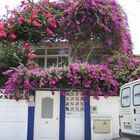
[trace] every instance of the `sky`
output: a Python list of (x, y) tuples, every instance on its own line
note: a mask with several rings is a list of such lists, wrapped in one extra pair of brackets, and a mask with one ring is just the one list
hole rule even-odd
[[(130, 30), (132, 37), (132, 39), (134, 47), (133, 51), (135, 55), (136, 54), (140, 55), (140, 0), (117, 0), (123, 8), (126, 13), (128, 17), (128, 21)], [(12, 9), (21, 3), (22, 0), (0, 0), (0, 15), (2, 15), (6, 13), (5, 6), (9, 6), (10, 9)], [(34, 0), (37, 1), (39, 0)]]

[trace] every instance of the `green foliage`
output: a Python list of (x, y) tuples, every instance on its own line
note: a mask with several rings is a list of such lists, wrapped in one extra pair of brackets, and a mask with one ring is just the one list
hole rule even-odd
[(27, 51), (26, 48), (23, 47), (23, 43), (19, 41), (13, 43), (8, 41), (9, 42), (3, 41), (5, 42), (1, 42), (0, 45), (0, 88), (2, 88), (2, 86), (6, 80), (7, 78), (7, 77), (3, 75), (3, 72), (11, 68), (16, 68), (21, 63), (25, 65), (26, 65), (27, 61), (27, 59), (26, 55)]

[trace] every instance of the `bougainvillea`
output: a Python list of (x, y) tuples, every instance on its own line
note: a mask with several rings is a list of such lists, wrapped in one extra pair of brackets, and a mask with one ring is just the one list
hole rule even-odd
[[(140, 75), (138, 63), (133, 59), (131, 37), (129, 31), (128, 25), (127, 18), (124, 12), (119, 4), (114, 0), (78, 0), (58, 2), (49, 2), (49, 0), (43, 0), (38, 3), (28, 2), (22, 1), (22, 4), (18, 8), (13, 10), (10, 14), (8, 19), (3, 19), (0, 25), (0, 38), (2, 46), (5, 44), (10, 44), (11, 48), (14, 47), (15, 42), (21, 42), (29, 46), (40, 43), (41, 41), (45, 41), (47, 43), (66, 41), (70, 44), (77, 44), (82, 41), (87, 42), (91, 42), (91, 46), (95, 41), (100, 42), (99, 49), (104, 49), (109, 53), (109, 58), (106, 62), (106, 66), (92, 65), (78, 64), (80, 65), (72, 65), (69, 67), (59, 68), (44, 70), (37, 70), (39, 69), (31, 70), (37, 67), (32, 65), (32, 61), (36, 56), (31, 51), (27, 52), (22, 45), (20, 49), (23, 50), (24, 58), (23, 56), (21, 60), (25, 62), (27, 68), (20, 66), (14, 71), (8, 72), (9, 78), (5, 85), (6, 93), (12, 93), (17, 97), (23, 94), (23, 90), (27, 91), (32, 88), (45, 87), (53, 89), (56, 88), (67, 88), (92, 89), (94, 95), (110, 95), (117, 92), (118, 86), (123, 84), (128, 81), (136, 79), (140, 76), (135, 76), (135, 74)], [(78, 46), (73, 45), (74, 48)], [(18, 55), (19, 51), (16, 52)]]
[(114, 52), (114, 56), (109, 58), (108, 65), (108, 66), (112, 73), (116, 78), (116, 79), (119, 83), (119, 86), (122, 86), (123, 84), (129, 82), (127, 81), (131, 81), (135, 80), (140, 79), (140, 60), (138, 60), (134, 57), (129, 55), (130, 54), (123, 54), (123, 52)]
[(0, 23), (0, 38), (2, 39), (19, 40), (23, 40), (31, 42), (36, 43), (44, 39), (47, 41), (56, 41), (64, 39), (70, 41), (78, 40), (77, 41), (90, 39), (90, 40), (94, 39), (98, 40), (112, 49), (113, 48), (118, 50), (119, 48), (125, 52), (130, 53), (132, 52), (131, 42), (131, 38), (129, 32), (127, 20), (126, 16), (119, 4), (113, 0), (103, 0), (105, 1), (97, 0), (86, 0), (68, 1), (70, 2), (65, 1), (60, 3), (56, 2), (51, 3), (51, 2), (44, 0), (36, 4), (35, 3), (23, 2), (22, 0), (22, 5), (12, 11), (10, 17), (2, 23)]
[(39, 69), (30, 70), (22, 66), (20, 66), (15, 70), (9, 70), (4, 73), (5, 75), (9, 75), (10, 77), (6, 83), (5, 84), (5, 93), (9, 93), (15, 97), (18, 98), (24, 94), (28, 94), (29, 89), (40, 88), (51, 88), (52, 92), (53, 90), (64, 89), (78, 89), (80, 90), (87, 89), (91, 90), (91, 94), (96, 97), (99, 96), (103, 95), (104, 96), (108, 96), (117, 95), (118, 87), (118, 83), (108, 68), (105, 66), (98, 65), (80, 64), (76, 63), (78, 64), (72, 64), (69, 66), (61, 67), (57, 67), (46, 69), (43, 70)]

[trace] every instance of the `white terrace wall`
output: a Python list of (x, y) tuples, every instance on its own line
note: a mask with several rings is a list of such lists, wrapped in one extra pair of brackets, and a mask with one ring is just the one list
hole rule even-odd
[(5, 95), (0, 94), (0, 140), (27, 140), (27, 123), (28, 117), (27, 119), (28, 113), (28, 104), (25, 100), (21, 100), (17, 102), (17, 101), (9, 99), (5, 99), (8, 97), (3, 96)]

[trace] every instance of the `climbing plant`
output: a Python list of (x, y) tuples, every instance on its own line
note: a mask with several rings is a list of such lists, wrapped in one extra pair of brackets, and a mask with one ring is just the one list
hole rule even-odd
[[(128, 26), (127, 17), (119, 4), (114, 0), (79, 0), (56, 2), (49, 2), (49, 0), (41, 0), (40, 2), (36, 3), (28, 1), (22, 1), (21, 5), (7, 14), (9, 18), (2, 18), (0, 25), (0, 35), (1, 49), (6, 53), (6, 49), (9, 50), (7, 54), (0, 57), (1, 62), (6, 55), (7, 63), (9, 65), (0, 68), (2, 72), (11, 67), (15, 67), (15, 68), (5, 73), (9, 77), (5, 87), (6, 89), (6, 93), (11, 93), (19, 96), (22, 90), (34, 88), (36, 84), (40, 87), (47, 87), (52, 89), (55, 88), (77, 88), (81, 89), (88, 88), (83, 84), (86, 83), (92, 91), (96, 91), (95, 90), (104, 95), (112, 95), (114, 89), (114, 94), (118, 93), (118, 87), (126, 82), (139, 78), (139, 63), (137, 63), (133, 57), (131, 37)], [(40, 44), (41, 42), (45, 42), (48, 44), (59, 42), (68, 42), (73, 51), (82, 46), (81, 42), (85, 48), (89, 49), (86, 60), (87, 64), (92, 58), (98, 58), (102, 55), (102, 51), (109, 56), (104, 60), (105, 62), (106, 68), (102, 65), (94, 65), (88, 64), (86, 66), (81, 64), (74, 65), (74, 69), (78, 68), (77, 72), (71, 71), (71, 66), (67, 67), (65, 71), (64, 68), (55, 68), (55, 72), (59, 70), (60, 74), (60, 78), (58, 78), (56, 73), (50, 71), (53, 69), (43, 70), (33, 70), (37, 68), (37, 66), (33, 61), (36, 57), (33, 51), (34, 50), (33, 46)], [(91, 67), (91, 71), (96, 71), (98, 78), (91, 75), (87, 68)], [(57, 79), (53, 87), (52, 86), (50, 81), (55, 82), (51, 79)], [(74, 74), (70, 80), (66, 74)], [(45, 73), (44, 77), (38, 75), (39, 71), (41, 73)], [(95, 48), (100, 51), (94, 53)], [(72, 85), (77, 80), (79, 83)], [(107, 71), (101, 71), (105, 68)], [(138, 73), (138, 77), (134, 75)], [(109, 77), (109, 81), (107, 81), (107, 77)], [(10, 61), (13, 61), (12, 66)], [(114, 84), (112, 86), (112, 79)], [(68, 82), (62, 82), (66, 80)], [(11, 84), (15, 82), (15, 85)], [(112, 94), (106, 94), (107, 92)], [(100, 55), (96, 54), (100, 53)]]

